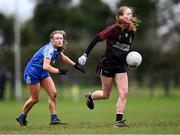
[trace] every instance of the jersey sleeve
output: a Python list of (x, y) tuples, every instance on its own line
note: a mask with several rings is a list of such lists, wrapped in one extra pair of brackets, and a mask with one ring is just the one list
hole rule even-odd
[(45, 47), (45, 48), (43, 52), (44, 57), (45, 57), (51, 60), (52, 56), (53, 56), (54, 48), (52, 46), (49, 46)]
[(105, 29), (98, 34), (99, 35), (101, 40), (103, 40), (108, 39), (112, 37), (113, 30), (116, 25), (114, 24), (110, 26), (105, 28)]
[(101, 41), (100, 37), (99, 36), (98, 34), (90, 43), (88, 47), (85, 52), (87, 55), (87, 57), (96, 44), (97, 43)]

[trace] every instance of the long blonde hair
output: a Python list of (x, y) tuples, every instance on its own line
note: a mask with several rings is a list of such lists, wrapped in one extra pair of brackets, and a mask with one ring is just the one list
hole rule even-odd
[(63, 41), (62, 50), (63, 52), (66, 48), (68, 44), (66, 34), (64, 30), (57, 30), (53, 31), (50, 35), (50, 39), (52, 39), (55, 33), (56, 34), (62, 34), (63, 36)]
[(123, 29), (128, 29), (130, 32), (132, 30), (134, 33), (137, 29), (137, 27), (140, 22), (140, 20), (136, 17), (132, 17), (132, 20), (130, 24), (127, 24), (123, 19), (119, 18), (119, 16), (123, 16), (124, 12), (126, 9), (130, 9), (132, 12), (133, 14), (134, 12), (133, 8), (126, 6), (121, 6), (121, 7), (117, 9), (116, 19), (116, 23)]

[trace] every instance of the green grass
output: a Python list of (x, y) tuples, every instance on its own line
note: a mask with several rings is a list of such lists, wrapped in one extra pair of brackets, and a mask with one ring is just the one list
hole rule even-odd
[[(34, 106), (28, 116), (29, 125), (26, 127), (20, 127), (15, 120), (20, 112), (25, 101), (28, 97), (27, 90), (24, 90), (23, 97), (24, 97), (22, 102), (18, 101), (12, 101), (6, 100), (0, 103), (0, 134), (27, 134), (25, 133), (32, 134), (85, 134), (146, 134), (180, 134), (180, 109), (179, 105), (180, 101), (180, 90), (172, 90), (171, 95), (167, 97), (163, 96), (163, 92), (158, 88), (156, 89), (154, 97), (149, 97), (147, 88), (143, 88), (131, 87), (129, 93), (125, 117), (130, 127), (120, 128), (114, 128), (113, 125), (115, 117), (115, 107), (117, 98), (116, 94), (118, 94), (114, 88), (111, 97), (107, 100), (103, 100), (95, 101), (95, 109), (92, 111), (87, 109), (85, 103), (85, 99), (83, 95), (86, 91), (80, 91), (80, 101), (74, 102), (71, 98), (71, 88), (67, 87), (63, 87), (59, 93), (57, 106), (60, 119), (61, 119), (69, 124), (66, 126), (59, 125), (53, 126), (48, 125), (49, 121), (49, 114), (47, 102), (46, 100), (47, 96), (44, 91), (41, 92), (40, 101), (37, 105)], [(96, 89), (96, 87), (91, 87), (90, 90)]]

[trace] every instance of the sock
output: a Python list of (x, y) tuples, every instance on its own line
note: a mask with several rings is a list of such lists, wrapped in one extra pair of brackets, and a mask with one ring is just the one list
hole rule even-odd
[(22, 113), (19, 115), (20, 120), (21, 119), (26, 119), (26, 115)]
[(87, 98), (91, 101), (93, 101), (92, 97), (91, 96), (91, 95)]
[(51, 121), (53, 121), (57, 119), (58, 119), (56, 114), (51, 114)]
[(121, 121), (123, 118), (123, 113), (117, 113), (116, 116), (116, 121)]

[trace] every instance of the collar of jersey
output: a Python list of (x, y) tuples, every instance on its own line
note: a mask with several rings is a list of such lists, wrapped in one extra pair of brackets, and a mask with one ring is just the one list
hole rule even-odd
[(52, 45), (55, 50), (56, 51), (57, 51), (56, 47), (55, 49), (52, 43), (50, 42), (49, 41), (49, 45)]

